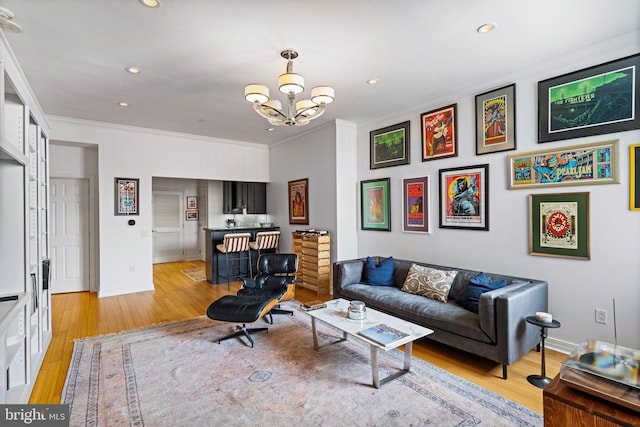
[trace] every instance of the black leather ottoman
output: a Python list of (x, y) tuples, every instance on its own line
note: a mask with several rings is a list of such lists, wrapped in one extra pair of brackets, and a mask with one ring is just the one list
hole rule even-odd
[(266, 314), (278, 303), (278, 299), (267, 296), (226, 295), (215, 301), (207, 308), (207, 315), (210, 319), (234, 323), (242, 323), (242, 326), (237, 326), (235, 332), (218, 340), (218, 344), (219, 342), (235, 337), (244, 336), (249, 340), (251, 348), (255, 344), (250, 334), (256, 332), (268, 332), (268, 328), (246, 328), (246, 323), (252, 323), (260, 319)]

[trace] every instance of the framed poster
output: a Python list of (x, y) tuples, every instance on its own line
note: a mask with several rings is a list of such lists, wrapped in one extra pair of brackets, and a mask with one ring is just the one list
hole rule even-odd
[(569, 193), (539, 194), (529, 196), (529, 220), (530, 224), (529, 237), (529, 253), (533, 255), (580, 259), (589, 259), (589, 192)]
[(417, 232), (430, 233), (430, 187), (429, 176), (417, 178), (408, 178), (403, 180), (403, 232)]
[(516, 137), (515, 114), (516, 109), (515, 94), (515, 83), (511, 85), (475, 96), (476, 126), (476, 155), (479, 155), (516, 149)]
[(186, 202), (187, 208), (188, 209), (198, 209), (197, 196), (187, 196), (186, 198), (187, 204)]
[(308, 205), (308, 178), (288, 182), (289, 215), (289, 224), (309, 224)]
[(509, 183), (509, 189), (578, 185), (619, 183), (618, 160), (618, 140), (579, 145), (555, 149), (513, 154), (508, 156), (510, 178)]
[(439, 228), (454, 228), (489, 231), (489, 225), (488, 164), (479, 165), (446, 169), (439, 169)]
[(630, 146), (630, 209), (633, 210), (640, 211), (640, 144), (635, 144)]
[(370, 169), (375, 169), (400, 165), (409, 164), (410, 160), (410, 121), (405, 122), (390, 126), (370, 132)]
[(361, 230), (368, 230), (391, 231), (390, 214), (390, 178), (383, 178), (364, 181), (361, 181)]
[(435, 159), (457, 156), (457, 121), (456, 115), (457, 103), (452, 105), (421, 114), (422, 148), (423, 157), (422, 161), (434, 160)]
[(139, 215), (139, 179), (135, 178), (115, 178), (115, 215)]
[(624, 131), (640, 128), (640, 116), (637, 111), (640, 101), (640, 91), (638, 85), (638, 72), (640, 64), (640, 53), (631, 56), (609, 62), (542, 81), (538, 82), (538, 141), (542, 143), (551, 141)]
[(185, 220), (188, 221), (197, 221), (199, 218), (199, 211), (197, 210), (189, 210), (185, 211)]

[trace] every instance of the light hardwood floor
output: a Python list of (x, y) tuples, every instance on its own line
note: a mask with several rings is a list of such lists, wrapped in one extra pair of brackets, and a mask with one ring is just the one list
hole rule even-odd
[[(226, 284), (212, 285), (205, 282), (194, 282), (183, 274), (181, 270), (205, 266), (201, 261), (158, 264), (153, 267), (153, 275), (155, 290), (113, 297), (97, 298), (95, 293), (84, 292), (52, 295), (53, 337), (32, 393), (29, 404), (54, 404), (59, 403), (73, 349), (73, 343), (75, 339), (124, 331), (154, 324), (191, 318), (204, 315), (209, 304), (219, 297), (228, 293)], [(501, 365), (429, 340), (421, 340), (414, 345), (414, 355), (428, 362), (515, 401), (539, 413), (543, 412), (542, 391), (528, 383), (526, 378), (529, 374), (540, 374), (540, 353), (533, 350), (509, 367), (508, 380), (503, 380)], [(566, 355), (548, 350), (546, 356), (547, 376), (554, 377), (559, 371), (559, 365)], [(296, 291), (296, 299), (302, 303), (318, 299), (314, 294), (300, 287)], [(235, 293), (240, 286), (239, 282), (232, 285), (231, 293)]]

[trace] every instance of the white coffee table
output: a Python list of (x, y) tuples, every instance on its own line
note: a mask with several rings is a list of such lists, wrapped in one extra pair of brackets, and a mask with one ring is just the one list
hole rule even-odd
[[(348, 318), (347, 310), (351, 301), (343, 299), (336, 299), (327, 302), (325, 308), (308, 312), (312, 320), (312, 331), (315, 351), (319, 351), (332, 345), (345, 341), (349, 335), (365, 342), (370, 345), (373, 386), (378, 388), (410, 371), (412, 347), (413, 341), (431, 334), (432, 330), (378, 311), (368, 307), (366, 309), (366, 318), (362, 320), (353, 320)], [(399, 347), (404, 344), (404, 364), (402, 369), (382, 379), (379, 378), (378, 357), (378, 349), (386, 351)], [(368, 339), (357, 333), (362, 330), (382, 323), (410, 335), (385, 346)], [(316, 319), (343, 332), (342, 338), (323, 344), (319, 346), (316, 325)]]

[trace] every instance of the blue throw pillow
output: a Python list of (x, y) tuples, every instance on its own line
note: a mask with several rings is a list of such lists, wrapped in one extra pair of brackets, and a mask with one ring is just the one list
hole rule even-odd
[(469, 283), (456, 298), (456, 302), (461, 306), (466, 309), (473, 312), (478, 313), (478, 306), (480, 295), (485, 292), (501, 288), (507, 285), (506, 280), (502, 280), (491, 282), (489, 280), (483, 272), (471, 279)]
[(381, 261), (380, 265), (376, 265), (375, 261), (368, 256), (367, 259), (364, 270), (363, 283), (376, 286), (394, 286), (393, 276), (394, 266), (393, 256)]

